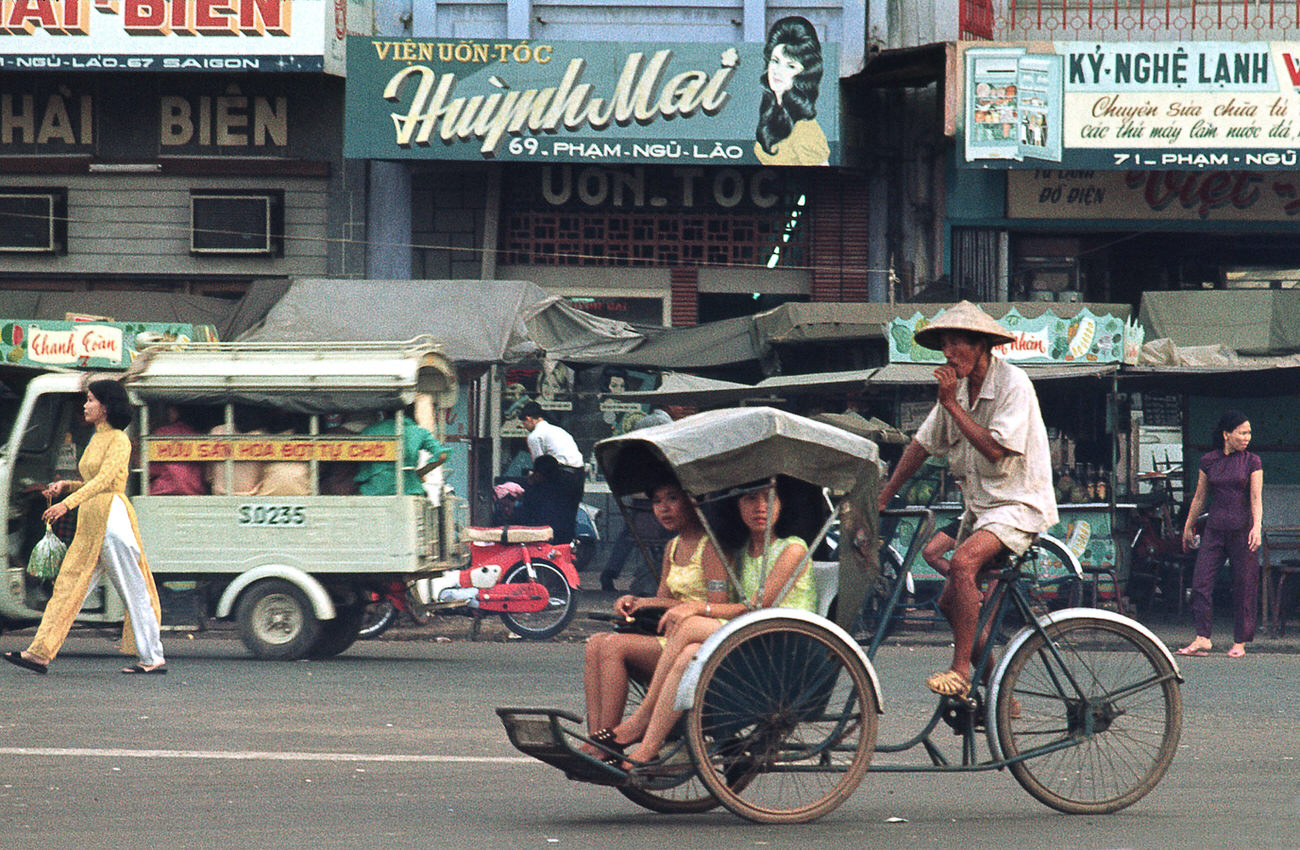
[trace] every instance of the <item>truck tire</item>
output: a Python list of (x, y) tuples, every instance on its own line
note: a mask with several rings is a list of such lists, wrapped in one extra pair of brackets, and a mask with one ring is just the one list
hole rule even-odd
[(241, 595), (236, 611), (236, 620), (239, 637), (249, 651), (258, 658), (277, 660), (297, 660), (308, 656), (321, 634), (321, 622), (316, 617), (310, 601), (300, 589), (290, 582), (280, 579), (267, 579), (254, 584)]
[(321, 659), (333, 657), (347, 650), (359, 637), (366, 606), (360, 603), (347, 605), (336, 605), (336, 619), (322, 621), (320, 636), (308, 655), (312, 658)]

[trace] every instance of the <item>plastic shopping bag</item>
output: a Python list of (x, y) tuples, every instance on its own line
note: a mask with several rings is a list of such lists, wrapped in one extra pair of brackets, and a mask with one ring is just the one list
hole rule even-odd
[(35, 546), (28, 560), (27, 571), (31, 576), (41, 580), (52, 579), (56, 577), (67, 549), (67, 545), (58, 537), (54, 533), (51, 526), (47, 522), (45, 535)]

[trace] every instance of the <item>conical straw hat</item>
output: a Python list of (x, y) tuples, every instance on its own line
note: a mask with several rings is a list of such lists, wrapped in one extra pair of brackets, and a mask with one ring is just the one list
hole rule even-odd
[(962, 331), (990, 336), (993, 346), (1011, 342), (1016, 338), (973, 303), (964, 300), (943, 311), (925, 327), (915, 332), (914, 339), (921, 346), (934, 350), (941, 350), (941, 334), (945, 331)]

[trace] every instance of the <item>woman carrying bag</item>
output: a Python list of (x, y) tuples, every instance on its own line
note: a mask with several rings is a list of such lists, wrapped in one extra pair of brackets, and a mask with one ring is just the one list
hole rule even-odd
[(156, 587), (143, 555), (135, 514), (125, 495), (131, 451), (130, 441), (123, 429), (131, 423), (132, 413), (124, 388), (114, 380), (91, 381), (83, 410), (86, 423), (95, 431), (78, 465), (82, 481), (55, 481), (44, 491), (49, 498), (65, 497), (45, 511), (42, 518), (52, 524), (74, 508), (79, 508), (75, 535), (63, 560), (52, 594), (31, 645), (26, 650), (5, 652), (4, 660), (43, 675), (57, 654), (94, 581), (105, 571), (128, 609), (122, 644), (123, 653), (131, 653), (132, 640), (139, 662), (121, 671), (130, 674), (159, 674), (167, 672), (160, 639), (160, 607)]

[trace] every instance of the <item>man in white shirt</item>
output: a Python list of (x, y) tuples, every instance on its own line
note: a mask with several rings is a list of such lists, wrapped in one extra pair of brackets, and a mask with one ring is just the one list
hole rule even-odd
[(927, 687), (941, 695), (963, 697), (969, 692), (972, 657), (980, 649), (976, 633), (982, 596), (977, 584), (979, 572), (1006, 550), (1020, 555), (1030, 547), (1037, 535), (1058, 521), (1046, 431), (1034, 388), (1023, 370), (992, 354), (993, 347), (1015, 339), (973, 303), (962, 301), (913, 334), (917, 344), (944, 353), (945, 363), (934, 371), (938, 384), (938, 401), (905, 450), (879, 497), (882, 509), (930, 455), (944, 456), (961, 485), (965, 509), (955, 548), (947, 564), (947, 577), (938, 604), (954, 630), (953, 666), (928, 678)]
[(572, 511), (575, 516), (582, 497), (585, 479), (585, 469), (582, 454), (572, 436), (562, 428), (547, 421), (542, 407), (536, 401), (530, 401), (521, 408), (519, 416), (523, 427), (529, 432), (526, 441), (530, 455), (534, 462), (543, 455), (553, 456), (559, 464), (560, 477), (572, 497)]

